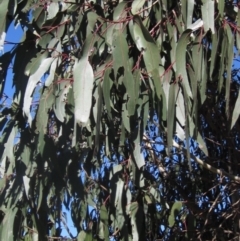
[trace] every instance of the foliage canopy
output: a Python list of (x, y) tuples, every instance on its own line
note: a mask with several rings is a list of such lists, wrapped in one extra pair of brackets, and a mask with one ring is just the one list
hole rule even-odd
[[(47, 240), (60, 238), (62, 227), (66, 228), (71, 238), (81, 240), (193, 240), (233, 240), (240, 235), (239, 214), (239, 193), (238, 188), (240, 183), (238, 158), (240, 149), (239, 129), (240, 99), (237, 70), (233, 70), (233, 59), (240, 46), (240, 10), (238, 1), (207, 0), (101, 1), (65, 0), (1, 0), (0, 5), (0, 49), (5, 43), (14, 44), (13, 50), (0, 55), (0, 93), (1, 99), (0, 130), (2, 134), (0, 141), (1, 174), (0, 187), (0, 240)], [(13, 79), (14, 93), (11, 106), (5, 106), (5, 86), (8, 69), (13, 64)], [(9, 43), (7, 31), (13, 21), (25, 30), (21, 43)], [(62, 211), (62, 205), (69, 209), (78, 234), (75, 238), (67, 226), (67, 221)]]

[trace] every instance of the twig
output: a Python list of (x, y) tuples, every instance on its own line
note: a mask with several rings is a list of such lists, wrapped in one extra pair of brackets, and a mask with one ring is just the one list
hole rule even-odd
[[(236, 176), (233, 175), (223, 170), (218, 169), (214, 167), (209, 164), (208, 164), (195, 156), (191, 153), (190, 155), (193, 160), (200, 165), (206, 169), (216, 174), (219, 174), (220, 176), (224, 176), (223, 175), (239, 183), (240, 183), (240, 177)], [(177, 148), (181, 149), (179, 145), (174, 141), (173, 142), (173, 146)], [(182, 148), (182, 149), (184, 153), (185, 155), (186, 153), (186, 149)]]

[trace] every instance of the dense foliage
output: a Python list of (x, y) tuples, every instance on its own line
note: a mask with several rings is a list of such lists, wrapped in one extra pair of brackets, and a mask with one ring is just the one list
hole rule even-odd
[[(0, 140), (0, 240), (41, 240), (62, 240), (62, 228), (67, 229), (70, 239), (87, 240), (237, 240), (240, 235), (239, 193), (240, 171), (238, 160), (240, 149), (240, 107), (239, 81), (237, 66), (233, 69), (233, 60), (240, 47), (240, 6), (237, 1), (209, 0), (161, 0), (107, 1), (68, 0), (1, 0), (0, 5), (0, 50), (6, 43), (14, 45), (13, 49), (0, 55), (0, 93), (1, 99), (0, 130), (2, 134)], [(9, 26), (13, 21), (24, 29), (24, 35), (19, 43), (7, 43)], [(63, 211), (63, 205), (71, 212), (71, 216), (78, 233), (76, 237), (72, 234)], [(11, 106), (6, 105), (6, 81), (12, 81), (14, 92)], [(13, 68), (13, 79), (6, 76), (9, 67)]]

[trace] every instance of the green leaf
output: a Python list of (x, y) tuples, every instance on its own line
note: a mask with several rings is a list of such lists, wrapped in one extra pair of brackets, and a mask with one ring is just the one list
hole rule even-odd
[(38, 199), (37, 206), (37, 210), (38, 212), (40, 208), (43, 200), (43, 186), (42, 179), (39, 179), (38, 190)]
[(234, 36), (232, 35), (232, 31), (229, 25), (227, 25), (226, 28), (228, 39), (228, 46), (226, 50), (226, 58), (225, 56), (227, 74), (226, 80), (225, 89), (226, 111), (226, 115), (228, 119), (229, 117), (229, 111), (230, 93), (230, 89), (232, 78), (232, 68), (234, 53), (233, 54), (234, 44)]
[(128, 111), (129, 116), (131, 116), (135, 114), (136, 101), (135, 92), (135, 88), (136, 82), (134, 78), (133, 77), (132, 73), (127, 69), (125, 69), (124, 73), (123, 82), (126, 88), (128, 95), (127, 109)]
[(203, 139), (200, 133), (198, 131), (197, 136), (197, 141), (199, 145), (199, 148), (203, 151), (206, 156), (208, 156), (208, 150), (206, 144), (206, 143)]
[[(3, 0), (5, 1), (1, 1), (0, 4), (0, 36), (2, 37), (3, 32), (6, 32), (6, 20), (8, 19), (6, 19), (8, 11), (9, 0)], [(4, 39), (3, 42), (4, 44)]]
[[(21, 160), (25, 165), (27, 168), (30, 164), (31, 150), (27, 145), (24, 145), (23, 150), (21, 154)], [(26, 141), (27, 137), (28, 138), (27, 134), (26, 137), (22, 136), (22, 140)]]
[(214, 10), (215, 2), (211, 0), (203, 0), (203, 5), (201, 7), (202, 16), (204, 25), (204, 31), (206, 32), (210, 29), (213, 35), (215, 33), (214, 18), (215, 8)]
[[(142, 124), (144, 130), (147, 124), (149, 112), (149, 97), (148, 95), (144, 95), (143, 98), (143, 102), (142, 106), (143, 112), (143, 117)], [(142, 138), (142, 134), (144, 133), (141, 133), (140, 141)]]
[[(28, 82), (25, 93), (24, 98), (23, 111), (26, 117), (28, 117), (28, 121), (31, 126), (32, 118), (30, 112), (30, 108), (32, 101), (32, 95), (33, 91), (38, 83), (49, 68), (53, 60), (53, 58), (47, 58), (42, 61), (39, 67), (30, 77), (28, 81)], [(31, 73), (33, 72), (28, 72)]]
[(45, 85), (47, 87), (49, 87), (52, 83), (54, 81), (56, 69), (58, 64), (59, 64), (60, 61), (56, 58), (55, 58), (52, 63), (50, 69), (48, 77), (46, 78)]
[[(195, 71), (189, 66), (187, 69), (187, 70), (189, 77), (190, 82), (192, 87), (193, 99), (193, 106), (192, 110), (190, 114), (191, 114), (192, 118), (195, 118), (196, 123), (197, 122), (198, 108), (198, 82), (200, 78), (200, 72), (198, 67), (198, 69), (195, 67), (200, 65), (200, 61), (195, 60), (197, 61), (193, 61), (195, 62), (193, 63), (197, 65), (194, 67), (196, 69)], [(195, 58), (198, 59), (200, 58), (201, 61), (202, 57), (201, 54), (202, 52), (200, 47), (200, 50), (198, 54), (199, 56), (199, 58)], [(196, 50), (195, 48), (194, 50)]]
[(240, 114), (240, 107), (239, 109), (240, 103), (240, 90), (239, 88), (238, 94), (237, 101), (236, 99), (235, 105), (232, 116), (231, 126), (231, 130), (232, 129), (236, 122)]
[(227, 53), (228, 43), (226, 32), (223, 34), (223, 38), (220, 47), (221, 45), (221, 56), (220, 54), (221, 60), (220, 65), (216, 66), (216, 67), (218, 71), (218, 91), (220, 94), (223, 87), (224, 79), (224, 75), (226, 68), (226, 64), (224, 60)]
[(100, 220), (104, 222), (105, 223), (109, 222), (108, 221), (108, 212), (105, 205), (103, 204), (100, 208)]
[(40, 100), (39, 101), (40, 105), (39, 103), (38, 109), (36, 115), (36, 120), (35, 118), (36, 124), (36, 131), (42, 133), (46, 133), (47, 130), (46, 129), (48, 121), (48, 114), (49, 110), (52, 106), (54, 101), (53, 91), (49, 88), (43, 88), (43, 89)]
[(129, 69), (128, 60), (128, 45), (126, 40), (126, 36), (124, 36), (119, 30), (117, 35), (113, 42), (113, 54), (112, 52), (113, 60), (113, 66), (115, 77), (117, 76), (118, 70), (120, 67), (124, 67), (125, 71)]
[[(210, 71), (209, 75), (212, 80), (213, 76), (212, 75), (214, 70), (216, 57), (217, 57), (218, 41), (219, 40), (221, 41), (222, 36), (221, 31), (222, 33), (222, 29), (220, 28), (218, 33), (213, 34), (212, 36), (212, 40), (211, 57), (210, 67)], [(197, 67), (197, 65), (195, 68), (195, 72)]]
[[(120, 1), (114, 10), (113, 15), (113, 19), (115, 22), (113, 25), (113, 30), (114, 28), (113, 35), (114, 35), (115, 30), (121, 30), (119, 31), (124, 32), (123, 26), (121, 21), (125, 19), (126, 19), (127, 15), (127, 11), (125, 11), (125, 9), (128, 3), (127, 1), (121, 1), (121, 3)], [(111, 30), (110, 33), (112, 34)], [(120, 23), (117, 23), (118, 22)]]
[(194, 4), (194, 0), (190, 0), (186, 1), (187, 3), (187, 28), (192, 24), (193, 18)]
[(33, 22), (36, 23), (37, 26), (40, 30), (42, 27), (42, 26), (44, 23), (46, 19), (46, 12), (44, 8), (43, 7), (39, 7), (34, 10), (36, 11), (33, 11)]
[(203, 56), (201, 63), (201, 77), (199, 82), (198, 87), (200, 94), (200, 101), (201, 105), (203, 104), (206, 99), (206, 93), (208, 77), (207, 72), (208, 65), (207, 64), (207, 57), (205, 56)]
[(1, 133), (3, 129), (8, 120), (5, 116), (0, 116), (0, 131)]
[[(225, 1), (218, 1), (218, 7), (219, 13), (222, 19), (224, 16), (224, 11), (225, 5)], [(237, 26), (239, 26), (238, 24)]]
[(106, 107), (108, 115), (111, 121), (112, 117), (111, 108), (110, 101), (111, 103), (111, 96), (110, 98), (111, 94), (111, 88), (113, 84), (113, 83), (109, 76), (111, 71), (111, 69), (109, 68), (107, 68), (104, 73), (103, 86), (103, 94), (104, 100)]
[(122, 106), (122, 118), (124, 126), (129, 133), (130, 133), (131, 129), (130, 131), (130, 122), (127, 109), (127, 105), (125, 102)]
[(92, 94), (94, 78), (94, 75), (92, 67), (89, 62), (87, 58), (81, 58), (80, 60), (75, 62), (73, 73), (73, 77), (74, 81), (73, 86), (74, 95), (75, 107), (75, 119), (78, 124), (85, 123), (88, 121), (92, 104)]
[(47, 20), (51, 19), (55, 17), (59, 10), (59, 3), (57, 2), (51, 2), (48, 7), (47, 10)]
[[(63, 38), (64, 36), (64, 35), (66, 28), (66, 24), (65, 24), (67, 20), (67, 16), (65, 16), (63, 15), (61, 23), (57, 29), (56, 30), (55, 36), (59, 39)], [(65, 36), (67, 40), (68, 39), (68, 35), (67, 38), (65, 34)], [(67, 41), (66, 39), (65, 41)]]
[(92, 233), (88, 233), (90, 232), (86, 233), (86, 236), (84, 241), (96, 241), (98, 240), (94, 238)]
[(144, 0), (135, 0), (132, 2), (132, 6), (131, 11), (133, 15), (137, 14), (138, 12), (143, 6), (146, 1)]
[(95, 153), (98, 153), (100, 145), (101, 145), (100, 142), (101, 123), (101, 119), (103, 106), (103, 94), (102, 85), (99, 83), (97, 87), (97, 96), (95, 105), (93, 109), (93, 112), (95, 109), (96, 115), (96, 122), (95, 120), (96, 125), (95, 142)]
[(177, 29), (180, 34), (182, 34), (184, 29), (184, 27), (182, 23), (184, 20), (183, 19), (183, 15), (181, 14), (178, 15), (180, 16), (176, 16), (175, 20)]
[(30, 76), (34, 74), (39, 68), (39, 67), (43, 61), (47, 61), (45, 60), (50, 58), (47, 58), (48, 55), (47, 51), (42, 52), (44, 53), (40, 52), (38, 53), (36, 57), (32, 58), (27, 65), (25, 69), (25, 75)]
[(133, 27), (132, 32), (133, 36), (132, 37), (135, 41), (135, 43), (139, 51), (143, 52), (143, 57), (146, 68), (148, 73), (151, 74), (154, 69), (158, 70), (161, 63), (160, 54), (160, 52), (154, 40), (147, 29), (144, 26), (140, 17), (136, 15), (133, 18)]
[(94, 28), (97, 20), (99, 16), (94, 12), (93, 11), (89, 11), (86, 13), (87, 19), (87, 23), (86, 25), (87, 29), (86, 34), (87, 32), (87, 36), (94, 32)]
[(26, 196), (29, 200), (29, 191), (30, 187), (29, 182), (30, 184), (30, 178), (29, 177), (25, 175), (24, 177), (23, 175), (23, 182), (26, 195)]
[(192, 94), (189, 83), (188, 76), (186, 70), (186, 49), (189, 42), (189, 39), (190, 33), (193, 31), (188, 29), (183, 32), (178, 42), (176, 52), (176, 74), (178, 79), (182, 82), (186, 89), (188, 96), (192, 98)]
[(175, 219), (178, 215), (180, 210), (181, 210), (182, 206), (182, 202), (179, 201), (178, 203), (178, 201), (174, 203), (171, 209), (171, 212), (168, 218), (168, 221), (169, 227), (173, 227), (175, 223)]
[(136, 141), (133, 153), (134, 154), (134, 158), (139, 169), (146, 164), (145, 163), (145, 162), (143, 154), (141, 150), (141, 148), (140, 143), (137, 143)]
[(187, 8), (188, 2), (187, 0), (184, 0), (181, 2), (182, 6), (182, 12), (181, 10), (183, 20), (186, 25), (187, 23), (187, 19), (188, 17), (187, 13), (188, 7)]
[(160, 203), (161, 199), (160, 195), (159, 190), (158, 190), (153, 187), (151, 187), (149, 192), (153, 197), (155, 201), (156, 202)]
[(167, 126), (167, 141), (169, 148), (172, 146), (173, 140), (173, 135), (175, 119), (175, 85), (174, 83), (170, 85), (169, 90), (168, 103)]
[(62, 81), (58, 86), (59, 90), (56, 94), (55, 104), (53, 109), (54, 109), (55, 114), (57, 118), (60, 122), (64, 122), (65, 117), (66, 115), (65, 111), (65, 107), (67, 99), (67, 95), (71, 86), (71, 85), (70, 81)]
[(178, 120), (181, 125), (181, 126), (185, 126), (185, 122), (186, 118), (185, 114), (184, 99), (182, 91), (179, 85), (175, 85), (176, 101), (176, 116)]
[[(240, 33), (238, 30), (236, 33), (236, 44), (238, 51), (239, 54), (240, 52)], [(240, 26), (240, 10), (238, 10), (237, 17), (237, 26)]]
[(0, 226), (0, 240), (4, 240), (13, 241), (15, 240), (14, 236), (15, 236), (13, 227), (14, 225), (15, 220), (18, 209), (19, 208), (8, 208), (3, 219)]
[(156, 92), (158, 98), (161, 99), (163, 94), (162, 85), (160, 76), (162, 76), (164, 68), (163, 70), (163, 67), (160, 66), (158, 69), (154, 69), (152, 72), (152, 77), (155, 89), (154, 88), (154, 92)]
[(133, 240), (139, 240), (139, 235), (138, 231), (140, 231), (139, 227), (137, 225), (137, 220), (138, 222), (136, 215), (138, 211), (139, 207), (138, 203), (136, 202), (134, 202), (130, 204), (130, 212), (131, 222), (132, 232), (132, 236)]
[(190, 155), (190, 148), (189, 144), (190, 138), (190, 124), (192, 120), (191, 116), (190, 115), (190, 109), (189, 105), (190, 101), (188, 96), (186, 92), (185, 86), (183, 85), (182, 87), (183, 91), (184, 103), (185, 117), (185, 126), (186, 144), (186, 148), (187, 158), (189, 166), (189, 170), (190, 172), (192, 171)]
[(86, 235), (87, 235), (85, 231), (82, 230), (82, 232), (81, 230), (77, 237), (77, 239), (78, 241), (82, 241), (86, 240)]

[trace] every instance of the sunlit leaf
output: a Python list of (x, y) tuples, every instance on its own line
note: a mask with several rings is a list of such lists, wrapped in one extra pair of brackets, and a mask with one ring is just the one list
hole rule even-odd
[(86, 123), (89, 117), (92, 101), (92, 93), (94, 77), (93, 71), (91, 66), (88, 60), (84, 58), (83, 58), (78, 61), (76, 61), (74, 68), (73, 78), (74, 78), (73, 88), (74, 92), (75, 108), (75, 116), (76, 122), (80, 124), (82, 123)]
[[(47, 58), (42, 61), (39, 67), (30, 77), (28, 81), (24, 98), (23, 111), (25, 115), (28, 119), (28, 121), (31, 125), (32, 118), (30, 112), (30, 108), (32, 101), (32, 97), (33, 91), (38, 83), (49, 68), (53, 60), (53, 58)], [(31, 73), (33, 72), (28, 72)]]
[(214, 1), (210, 0), (207, 0), (203, 1), (203, 4), (201, 8), (203, 21), (204, 23), (204, 31), (212, 30), (211, 31), (213, 35), (215, 33), (214, 22), (214, 11), (215, 13), (214, 4), (215, 6)]
[(171, 210), (171, 212), (168, 218), (168, 223), (170, 227), (174, 227), (173, 226), (175, 223), (175, 219), (177, 216), (179, 212), (182, 207), (182, 202), (175, 202), (172, 207)]
[(142, 8), (145, 2), (145, 0), (134, 0), (132, 4), (132, 7), (131, 11), (134, 16), (140, 9), (141, 8)]

